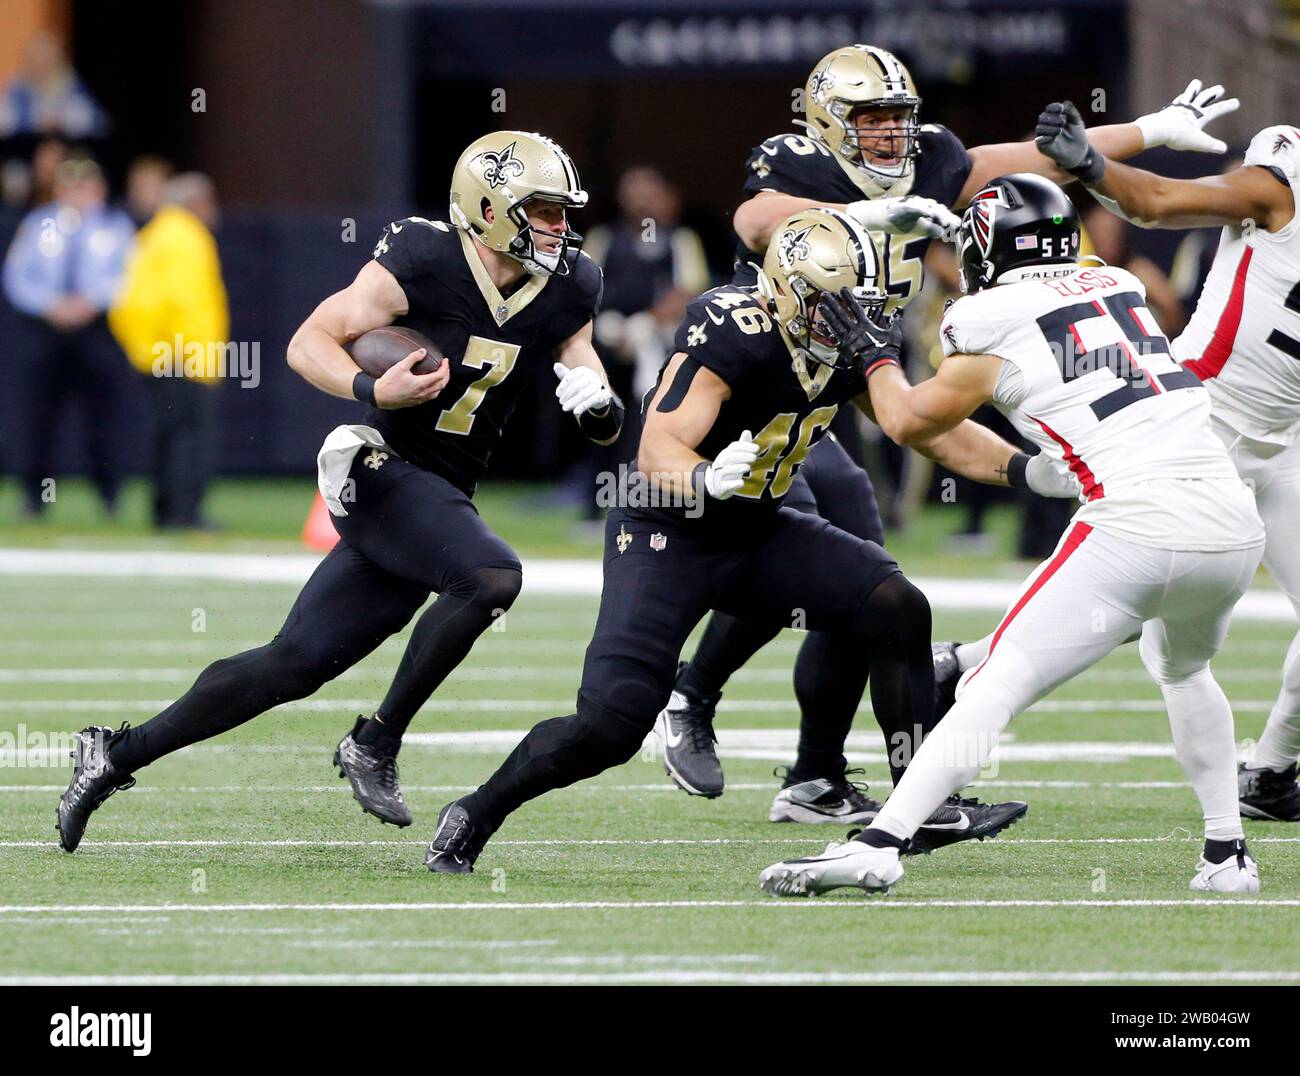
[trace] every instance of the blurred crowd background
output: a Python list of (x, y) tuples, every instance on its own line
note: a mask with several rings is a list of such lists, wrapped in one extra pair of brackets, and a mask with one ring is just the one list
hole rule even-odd
[[(631, 401), (650, 384), (689, 296), (730, 276), (731, 224), (750, 147), (795, 125), (798, 89), (823, 53), (854, 40), (886, 46), (910, 65), (923, 99), (921, 119), (950, 126), (968, 146), (1027, 137), (1042, 104), (1069, 96), (1093, 123), (1118, 122), (1158, 107), (1194, 77), (1225, 83), (1244, 107), (1214, 132), (1238, 147), (1263, 125), (1300, 120), (1300, 3), (1293, 0), (973, 0), (890, 2), (715, 0), (704, 8), (680, 0), (185, 0), (2, 0), (6, 23), (0, 46), (0, 250), (5, 251), (0, 302), (0, 479), (18, 487), (17, 511), (38, 520), (49, 505), (49, 478), (87, 475), (110, 516), (126, 476), (147, 476), (156, 527), (205, 528), (204, 492), (213, 476), (309, 475), (323, 434), (358, 411), (309, 388), (283, 364), (286, 341), (316, 302), (352, 279), (386, 221), (413, 214), (444, 218), (450, 169), (466, 142), (502, 126), (547, 132), (572, 153), (592, 201), (572, 222), (607, 274), (597, 339), (617, 390)], [(1193, 305), (1216, 244), (1215, 234), (1142, 232), (1097, 209), (1076, 189), (1090, 250), (1139, 274), (1164, 331), (1175, 336)], [(593, 475), (626, 460), (633, 437), (594, 455), (551, 401), (551, 385), (538, 378), (535, 407), (520, 406), (494, 461), (497, 477), (560, 481), (591, 516)], [(950, 485), (846, 414), (837, 432), (871, 469), (893, 528)], [(933, 245), (926, 296), (909, 313), (910, 361), (917, 377), (928, 370), (942, 304), (956, 289), (951, 252)], [(965, 513), (955, 541), (981, 544), (984, 512), (1006, 494), (963, 485), (956, 496)], [(1229, 160), (1159, 151), (1147, 163), (1170, 174), (1208, 174)], [(1026, 519), (1023, 554), (1054, 543), (1060, 521)], [(994, 412), (980, 417), (1009, 433)]]

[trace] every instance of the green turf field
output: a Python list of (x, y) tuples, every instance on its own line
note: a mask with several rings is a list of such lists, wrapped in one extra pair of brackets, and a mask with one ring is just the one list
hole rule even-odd
[[(788, 673), (800, 637), (787, 632), (735, 679), (719, 718), (729, 791), (716, 802), (690, 798), (672, 788), (651, 755), (528, 806), (506, 823), (468, 878), (430, 877), (421, 861), (439, 806), (485, 777), (505, 752), (509, 732), (570, 709), (596, 605), (593, 598), (528, 593), (422, 712), (402, 757), (402, 778), (417, 824), (401, 832), (363, 815), (329, 765), (333, 745), (359, 709), (375, 705), (401, 652), (396, 640), (311, 700), (283, 707), (217, 741), (160, 762), (95, 815), (80, 852), (68, 857), (55, 844), (54, 808), (70, 769), (40, 738), (95, 723), (140, 722), (177, 695), (209, 660), (264, 641), (278, 628), (295, 586), (177, 580), (22, 578), (0, 577), (0, 731), (25, 736), (27, 767), (0, 756), (0, 980), (131, 977), (267, 982), (890, 982), (1293, 981), (1300, 978), (1300, 830), (1279, 824), (1247, 823), (1264, 886), (1259, 898), (1209, 898), (1186, 889), (1199, 851), (1198, 808), (1174, 760), (1159, 696), (1130, 647), (1013, 723), (1007, 756), (980, 795), (1030, 800), (1030, 815), (1003, 838), (908, 861), (908, 875), (889, 898), (869, 900), (847, 890), (811, 901), (772, 901), (757, 891), (757, 873), (771, 861), (843, 836), (835, 827), (774, 826), (764, 819), (796, 720)], [(1291, 624), (1239, 620), (1215, 669), (1237, 708), (1239, 740), (1259, 732), (1276, 688)], [(877, 793), (888, 786), (879, 737), (864, 706), (853, 747)], [(938, 637), (971, 637), (988, 629), (992, 615), (935, 611)], [(563, 534), (564, 518), (538, 525), (540, 532)], [(21, 544), (63, 544), (52, 531)], [(238, 548), (239, 534), (211, 540)], [(201, 608), (207, 630), (192, 631)], [(531, 518), (514, 500), (517, 522)]]

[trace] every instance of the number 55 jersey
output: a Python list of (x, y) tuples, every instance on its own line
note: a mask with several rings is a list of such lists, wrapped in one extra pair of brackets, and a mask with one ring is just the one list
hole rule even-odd
[(948, 309), (941, 326), (943, 354), (989, 354), (1004, 360), (992, 402), (1024, 435), (1056, 459), (1063, 459), (1081, 483), (1085, 504), (1075, 518), (1145, 545), (1177, 550), (1218, 550), (1242, 548), (1262, 542), (1263, 530), (1254, 502), (1210, 424), (1210, 398), (1196, 375), (1178, 365), (1146, 304), (1144, 287), (1123, 268), (1070, 266), (1044, 272), (1044, 267), (1032, 267), (1035, 276), (990, 287), (960, 299)]

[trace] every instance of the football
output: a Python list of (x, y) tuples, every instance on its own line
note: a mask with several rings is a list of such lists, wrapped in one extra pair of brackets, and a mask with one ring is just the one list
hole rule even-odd
[(379, 378), (390, 368), (414, 351), (423, 348), (427, 350), (427, 355), (412, 367), (414, 372), (422, 375), (434, 372), (443, 361), (444, 357), (436, 344), (426, 336), (410, 328), (401, 326), (388, 326), (367, 331), (362, 334), (347, 347), (347, 351), (361, 369), (372, 377)]

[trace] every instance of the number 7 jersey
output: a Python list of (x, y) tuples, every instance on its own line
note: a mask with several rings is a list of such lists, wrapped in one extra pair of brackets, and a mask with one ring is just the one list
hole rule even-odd
[(992, 402), (1024, 435), (1052, 457), (1064, 460), (1081, 483), (1085, 504), (1076, 518), (1141, 544), (1176, 550), (1240, 549), (1262, 541), (1262, 526), (1250, 495), (1210, 424), (1210, 399), (1197, 377), (1174, 361), (1168, 344), (1147, 307), (1143, 286), (1131, 273), (1115, 267), (1069, 267), (1034, 267), (1035, 277), (997, 285), (959, 299), (946, 313), (941, 326), (943, 354), (989, 354), (1004, 360)]
[(539, 367), (550, 374), (554, 349), (593, 319), (599, 305), (603, 281), (599, 267), (585, 254), (570, 252), (567, 275), (525, 277), (506, 297), (498, 292), (467, 233), (445, 222), (413, 217), (388, 225), (375, 248), (374, 259), (393, 274), (408, 298), (408, 312), (396, 322), (424, 334), (437, 343), (450, 365), (450, 382), (434, 400), (412, 407), (392, 410), (370, 409), (366, 420), (403, 459), (441, 476), (471, 495), (520, 396)]

